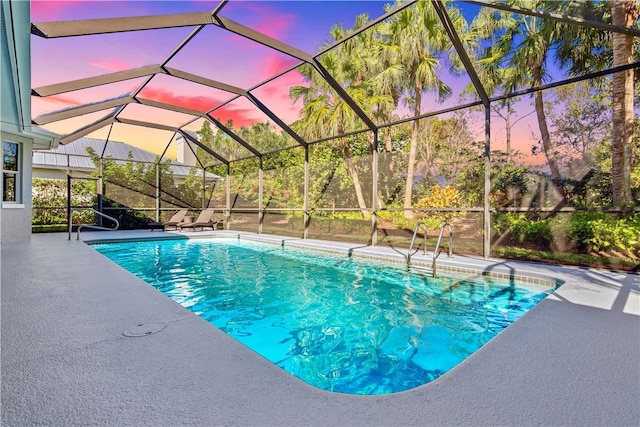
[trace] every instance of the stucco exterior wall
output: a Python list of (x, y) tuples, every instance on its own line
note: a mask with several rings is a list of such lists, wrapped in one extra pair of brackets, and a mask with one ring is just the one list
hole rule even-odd
[(32, 203), (31, 194), (32, 187), (31, 153), (33, 144), (33, 140), (19, 136), (2, 132), (2, 139), (21, 143), (22, 147), (22, 158), (20, 162), (21, 173), (20, 194), (18, 199), (18, 203), (9, 203), (3, 202), (0, 216), (0, 243), (6, 243), (29, 240), (31, 236)]
[[(32, 167), (31, 162), (34, 143), (39, 149), (51, 147), (53, 137), (31, 128), (31, 105), (30, 101), (31, 83), (30, 38), (30, 1), (1, 1), (0, 6), (0, 130), (1, 141), (17, 142), (20, 146), (18, 158), (19, 169), (16, 178), (18, 182), (15, 201), (10, 202), (0, 201), (0, 243), (30, 240), (32, 210), (31, 191)], [(5, 176), (2, 172), (3, 189)]]

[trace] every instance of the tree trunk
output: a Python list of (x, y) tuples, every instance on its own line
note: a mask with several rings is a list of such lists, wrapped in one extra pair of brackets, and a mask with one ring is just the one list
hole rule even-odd
[[(614, 207), (622, 207), (631, 201), (630, 178), (632, 153), (631, 152), (634, 118), (633, 98), (634, 84), (633, 69), (624, 72), (614, 73), (613, 78), (612, 101), (613, 106), (612, 163), (612, 194)], [(623, 27), (631, 27), (640, 13), (640, 7), (636, 6), (633, 0), (611, 1), (612, 24)], [(618, 33), (613, 33), (613, 67), (629, 64), (633, 59), (633, 37)]]
[(353, 181), (354, 187), (356, 194), (358, 205), (361, 211), (364, 218), (370, 218), (369, 210), (368, 212), (367, 208), (366, 203), (363, 196), (361, 185), (359, 179), (348, 145), (347, 138), (341, 138), (342, 143), (345, 157), (345, 161), (347, 169)]
[[(406, 209), (412, 209), (412, 190), (414, 177), (414, 173), (417, 149), (420, 132), (420, 127), (419, 120), (414, 120), (412, 123), (412, 131), (409, 154), (407, 169), (406, 183), (405, 187), (404, 206), (405, 209), (404, 214), (405, 218), (412, 219), (414, 216), (412, 211)], [(422, 90), (420, 85), (417, 85), (416, 90), (414, 113), (414, 117), (420, 115)]]
[[(554, 186), (556, 189), (556, 195), (557, 201), (561, 201), (564, 197), (561, 180), (561, 175), (557, 159), (553, 147), (547, 124), (546, 116), (544, 110), (544, 106), (542, 92), (539, 91), (534, 93), (534, 103), (539, 127), (541, 136), (543, 149), (551, 172), (551, 176), (554, 181)], [(537, 65), (532, 68), (533, 78), (533, 87), (539, 87), (542, 82), (542, 73), (541, 66)]]
[(393, 153), (391, 127), (388, 127), (384, 133), (384, 160), (382, 185), (380, 185), (378, 191), (379, 203), (379, 207), (382, 207), (389, 202), (391, 195), (390, 189), (391, 189), (394, 181), (393, 179)]

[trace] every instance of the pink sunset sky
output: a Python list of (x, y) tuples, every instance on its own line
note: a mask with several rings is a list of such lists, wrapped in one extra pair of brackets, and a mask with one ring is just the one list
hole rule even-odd
[[(162, 63), (192, 30), (193, 26), (167, 29), (52, 39), (46, 39), (32, 35), (32, 88)], [(232, 0), (224, 6), (220, 15), (313, 55), (327, 40), (330, 27), (338, 23), (351, 27), (357, 14), (366, 13), (373, 19), (383, 14), (385, 1), (253, 1)], [(245, 89), (249, 89), (269, 78), (298, 64), (299, 60), (209, 24), (169, 62), (166, 66)], [(219, 1), (60, 1), (32, 0), (31, 22), (38, 22), (200, 12), (212, 12), (218, 5)], [(203, 112), (208, 111), (236, 97), (231, 93), (164, 75), (156, 75), (139, 94), (139, 98), (168, 103)], [(143, 77), (98, 87), (42, 98), (32, 97), (32, 117), (52, 112), (129, 95), (139, 89), (147, 78)], [(293, 70), (251, 92), (286, 123), (290, 124), (299, 118), (300, 103), (293, 104), (289, 96), (289, 88), (305, 84), (301, 74)], [(116, 123), (111, 130), (107, 126), (87, 136), (126, 142), (160, 154), (173, 136), (172, 132)], [(270, 120), (245, 98), (240, 97), (211, 114), (222, 123), (232, 120), (236, 128)], [(135, 120), (155, 122), (178, 127), (195, 119), (191, 116), (137, 104), (129, 104), (118, 117)], [(443, 69), (440, 77), (454, 89), (454, 95), (443, 104), (436, 103), (433, 94), (426, 94), (422, 109), (426, 112), (440, 109), (460, 103), (459, 95), (469, 82), (467, 75), (455, 76)], [(64, 135), (102, 118), (113, 110), (106, 110), (46, 125), (46, 129)], [(528, 154), (532, 131), (537, 130), (530, 120), (521, 123), (514, 131), (514, 148)], [(502, 121), (495, 121), (492, 130), (495, 148), (504, 148), (504, 130), (500, 128)], [(532, 109), (528, 97), (519, 103), (519, 111), (522, 116)], [(200, 128), (203, 120), (196, 120), (185, 128), (194, 131)], [(171, 146), (166, 155), (175, 158), (175, 147)], [(465, 6), (466, 13), (475, 13), (473, 7)], [(400, 107), (397, 114), (406, 114), (406, 107)]]

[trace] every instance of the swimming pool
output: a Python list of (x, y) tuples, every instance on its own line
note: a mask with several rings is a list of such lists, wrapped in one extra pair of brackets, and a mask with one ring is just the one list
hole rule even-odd
[(392, 393), (410, 389), (438, 378), (470, 355), (553, 291), (551, 286), (493, 279), (485, 276), (453, 275), (434, 278), (409, 272), (399, 265), (385, 265), (379, 261), (359, 260), (322, 253), (293, 249), (271, 244), (230, 238), (215, 238), (93, 244), (95, 249), (272, 362), (306, 382), (323, 389), (345, 393), (370, 395)]

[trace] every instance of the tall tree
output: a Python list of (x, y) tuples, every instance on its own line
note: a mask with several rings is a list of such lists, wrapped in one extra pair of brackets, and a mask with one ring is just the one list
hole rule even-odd
[[(621, 207), (632, 201), (630, 183), (633, 129), (634, 125), (634, 108), (633, 101), (634, 69), (613, 74), (613, 89), (612, 93), (613, 103), (613, 126), (614, 130), (612, 141), (612, 180), (613, 202), (614, 207)], [(640, 14), (640, 3), (636, 0), (616, 0), (610, 2), (612, 19), (612, 24), (620, 27), (631, 28), (637, 21)], [(631, 64), (633, 60), (633, 36), (615, 32), (612, 36), (613, 40), (613, 67)]]
[[(294, 101), (303, 99), (302, 118), (293, 126), (306, 139), (317, 139), (328, 134), (338, 135), (363, 128), (362, 122), (345, 100), (338, 96), (322, 77), (309, 65), (300, 69), (308, 85), (291, 87), (290, 95)], [(392, 101), (388, 96), (377, 94), (370, 88), (368, 66), (373, 55), (375, 39), (370, 32), (365, 31), (350, 39), (324, 54), (319, 59), (323, 66), (364, 112), (389, 109), (389, 105)], [(354, 147), (350, 144), (358, 139), (343, 137), (339, 138), (343, 150), (345, 166), (352, 180), (359, 208), (365, 217), (369, 216), (353, 154)], [(353, 29), (346, 29), (341, 25), (332, 26), (329, 35), (332, 40), (341, 40), (368, 22), (368, 15), (358, 15)]]
[[(553, 21), (529, 16), (516, 16), (512, 14), (500, 14), (501, 33), (497, 39), (497, 53), (496, 60), (515, 71), (511, 77), (513, 87), (527, 85), (536, 88), (541, 86), (547, 77), (547, 61), (557, 38), (556, 26)], [(543, 95), (542, 91), (536, 91), (534, 95), (534, 104), (540, 136), (540, 140), (557, 192), (557, 198), (561, 199), (563, 195), (559, 163), (553, 146), (545, 112)], [(535, 9), (543, 9), (545, 5), (543, 1), (538, 0), (528, 1), (513, 1), (514, 5)]]
[[(640, 59), (640, 40), (632, 36), (600, 29), (573, 26), (564, 24), (560, 32), (562, 36), (559, 40), (558, 55), (564, 65), (569, 64), (573, 74), (581, 74), (629, 64)], [(612, 75), (613, 84), (611, 89), (612, 111), (612, 142), (611, 146), (612, 168), (612, 204), (617, 207), (621, 207), (633, 201), (630, 186), (630, 178), (634, 156), (632, 152), (633, 142), (634, 111), (633, 107), (634, 85), (634, 69)], [(580, 2), (566, 2), (566, 11), (569, 16), (577, 16), (600, 22), (610, 22), (616, 26), (630, 28), (637, 25), (640, 14), (640, 0), (616, 0), (608, 2), (599, 2), (591, 0)], [(599, 81), (594, 79), (590, 84), (604, 90)]]
[[(422, 112), (422, 99), (424, 91), (435, 91), (438, 95), (440, 100), (444, 100), (451, 95), (451, 89), (438, 77), (437, 70), (441, 65), (439, 57), (442, 53), (451, 50), (451, 43), (442, 28), (434, 9), (429, 2), (419, 2), (411, 7), (405, 8), (381, 27), (383, 37), (389, 45), (386, 51), (393, 56), (390, 61), (394, 64), (389, 74), (394, 80), (395, 86), (400, 88), (397, 92), (406, 94), (405, 100), (409, 105), (414, 116), (419, 116)], [(412, 131), (409, 149), (404, 199), (405, 217), (410, 218), (414, 216), (410, 210), (412, 206), (413, 186), (417, 151), (422, 132), (420, 120), (415, 120), (412, 124)]]
[[(503, 22), (498, 18), (500, 14), (491, 8), (482, 8), (471, 23), (471, 27), (469, 32), (476, 43), (476, 50), (481, 49), (475, 64), (476, 70), (483, 84), (485, 91), (490, 95), (505, 94), (516, 90), (517, 82), (520, 71), (515, 67), (503, 64), (502, 59), (509, 53), (501, 51), (499, 47), (505, 48), (503, 43), (500, 47), (497, 43), (497, 39), (501, 33)], [(506, 140), (506, 150), (507, 158), (511, 157), (511, 131), (515, 123), (511, 120), (515, 112), (513, 108), (514, 98), (507, 98), (491, 105), (493, 112), (505, 122)], [(475, 91), (470, 84), (466, 91), (470, 92)], [(487, 40), (484, 44), (478, 43), (482, 40)]]

